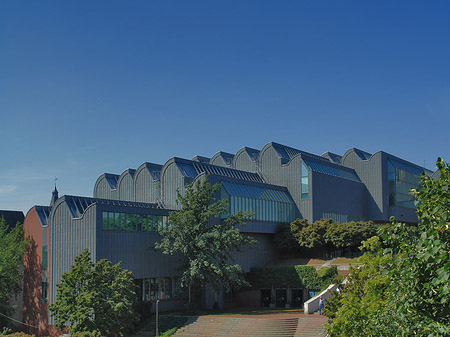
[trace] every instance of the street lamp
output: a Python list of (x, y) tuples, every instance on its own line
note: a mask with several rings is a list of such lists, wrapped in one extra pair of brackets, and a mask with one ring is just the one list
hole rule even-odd
[(159, 336), (158, 325), (158, 310), (159, 302), (161, 301), (157, 300), (156, 303), (156, 336)]

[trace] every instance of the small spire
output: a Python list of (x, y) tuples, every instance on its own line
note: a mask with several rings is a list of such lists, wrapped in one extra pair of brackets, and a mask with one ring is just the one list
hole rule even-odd
[(57, 177), (55, 177), (55, 187), (53, 193), (52, 191), (52, 196), (50, 206), (53, 206), (56, 201), (58, 198), (58, 191), (56, 185)]

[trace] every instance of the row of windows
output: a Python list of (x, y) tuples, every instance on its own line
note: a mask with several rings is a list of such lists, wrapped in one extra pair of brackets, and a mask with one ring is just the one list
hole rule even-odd
[(334, 223), (335, 222), (341, 222), (341, 223), (354, 221), (356, 222), (360, 221), (364, 221), (364, 218), (363, 218), (359, 216), (354, 216), (343, 214), (334, 213), (330, 212), (323, 212), (322, 214), (322, 218), (325, 219), (332, 219)]
[(292, 203), (286, 203), (257, 199), (235, 196), (230, 196), (230, 213), (234, 214), (240, 211), (250, 211), (256, 213), (249, 219), (256, 220), (278, 222), (292, 222), (295, 218), (295, 205)]
[(103, 230), (128, 231), (139, 231), (156, 232), (166, 227), (168, 222), (168, 216), (152, 215), (146, 215), (125, 213), (111, 212), (103, 212), (102, 216), (103, 218)]
[(161, 299), (169, 299), (173, 298), (173, 289), (175, 289), (175, 279), (168, 277), (164, 277), (162, 278), (153, 278), (139, 279), (135, 280), (140, 290), (140, 299), (143, 301), (148, 301)]

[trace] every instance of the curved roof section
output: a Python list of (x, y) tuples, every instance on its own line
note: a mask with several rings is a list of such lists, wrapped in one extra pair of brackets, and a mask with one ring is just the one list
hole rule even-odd
[(117, 189), (117, 183), (120, 176), (118, 175), (107, 173), (105, 173), (104, 176), (108, 183), (111, 189), (112, 190)]
[(174, 163), (175, 163), (181, 172), (184, 177), (196, 178), (199, 174), (209, 174), (233, 178), (243, 180), (255, 182), (264, 182), (258, 174), (244, 171), (237, 170), (226, 167), (217, 166), (209, 164), (201, 163), (179, 158), (173, 158)]
[(224, 162), (227, 166), (231, 166), (234, 156), (233, 154), (220, 151), (219, 151), (210, 159), (209, 163), (211, 164), (219, 157), (221, 157)]
[(362, 160), (369, 160), (372, 156), (373, 155), (369, 153), (356, 148), (352, 148), (348, 150), (347, 150), (342, 157), (342, 161), (344, 160), (346, 156), (353, 152), (354, 153)]
[(136, 171), (134, 175), (137, 176), (142, 170), (147, 169), (154, 180), (159, 180), (160, 178), (160, 174), (163, 166), (158, 164), (148, 162), (144, 162), (146, 163), (141, 164), (137, 170)]
[(322, 158), (323, 157), (334, 163), (339, 164), (341, 164), (342, 156), (335, 154), (331, 152), (327, 152), (323, 154), (322, 153)]
[(307, 158), (302, 157), (303, 162), (313, 171), (350, 180), (358, 182), (361, 182), (361, 180), (353, 169), (342, 166), (335, 164), (315, 161)]
[(197, 156), (195, 156), (190, 160), (194, 161), (206, 163), (209, 163), (211, 159), (207, 157), (203, 156), (195, 155)]
[(296, 156), (300, 154), (304, 156), (308, 156), (322, 161), (328, 161), (326, 158), (303, 151), (277, 143), (272, 142), (266, 145), (267, 146), (272, 146), (277, 152), (280, 157), (283, 161), (285, 163), (289, 162), (290, 161)]
[(259, 150), (248, 147), (243, 147), (237, 152), (235, 158), (239, 156), (241, 153), (245, 152), (249, 157), (252, 161), (257, 161), (259, 157), (260, 152)]
[(126, 201), (116, 200), (112, 200), (95, 198), (75, 196), (66, 195), (61, 198), (61, 201), (66, 203), (73, 218), (81, 218), (84, 214), (88, 207), (94, 204), (108, 205), (117, 206), (123, 206), (139, 208), (152, 209), (156, 209), (158, 204), (143, 203)]

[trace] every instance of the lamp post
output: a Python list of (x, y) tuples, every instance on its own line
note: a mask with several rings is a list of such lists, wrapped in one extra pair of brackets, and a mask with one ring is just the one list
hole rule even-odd
[(161, 301), (157, 300), (156, 303), (156, 336), (159, 336), (158, 325), (158, 310), (159, 302)]

